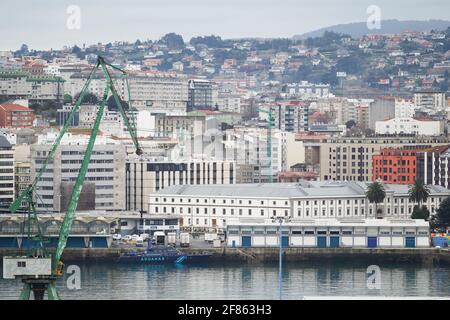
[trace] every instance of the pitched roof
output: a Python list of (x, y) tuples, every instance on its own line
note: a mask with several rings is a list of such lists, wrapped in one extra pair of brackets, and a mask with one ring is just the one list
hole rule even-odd
[[(302, 180), (297, 183), (275, 183), (212, 185), (176, 185), (167, 187), (154, 193), (154, 195), (175, 195), (215, 197), (213, 196), (232, 197), (278, 198), (317, 197), (343, 197), (354, 196), (365, 197), (365, 193), (370, 182), (334, 181), (308, 181)], [(397, 196), (408, 196), (408, 185), (390, 185), (385, 185), (386, 193), (393, 193)], [(443, 187), (429, 185), (431, 195), (450, 195), (450, 191)]]
[(27, 107), (16, 104), (0, 104), (0, 109), (4, 110), (5, 111), (33, 111), (33, 110)]
[(0, 135), (0, 148), (11, 148), (12, 146), (8, 140), (7, 140), (5, 136)]

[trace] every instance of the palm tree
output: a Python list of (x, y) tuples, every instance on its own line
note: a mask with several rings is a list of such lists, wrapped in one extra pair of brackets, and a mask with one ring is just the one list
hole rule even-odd
[(422, 180), (416, 180), (415, 179), (414, 184), (410, 185), (409, 190), (409, 200), (414, 202), (417, 203), (419, 208), (423, 207), (421, 206), (422, 202), (426, 202), (430, 194), (430, 190), (427, 185), (426, 186)]
[(376, 181), (368, 185), (368, 188), (366, 192), (366, 196), (370, 202), (375, 204), (375, 211), (377, 215), (378, 213), (377, 205), (383, 201), (386, 195), (385, 189), (383, 185), (379, 182)]

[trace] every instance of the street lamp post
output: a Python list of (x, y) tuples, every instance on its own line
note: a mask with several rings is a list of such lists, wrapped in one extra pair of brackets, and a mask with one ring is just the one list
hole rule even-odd
[(279, 224), (279, 300), (282, 300), (282, 253), (283, 249), (282, 244), (282, 230), (283, 222), (290, 222), (290, 217), (276, 216), (272, 217), (272, 222), (278, 222)]

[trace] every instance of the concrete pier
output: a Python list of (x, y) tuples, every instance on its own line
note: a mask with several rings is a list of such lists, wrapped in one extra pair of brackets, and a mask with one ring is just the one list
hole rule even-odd
[[(291, 248), (283, 248), (283, 258), (286, 263), (307, 262), (327, 262), (346, 261), (370, 263), (374, 264), (381, 263), (397, 263), (401, 262), (408, 263), (418, 263), (430, 266), (438, 264), (450, 266), (450, 251), (446, 249), (440, 249), (428, 248), (422, 249), (414, 248), (408, 249), (402, 248), (392, 249), (344, 248)], [(231, 248), (223, 247), (221, 248), (207, 248), (203, 249), (187, 248), (180, 249), (180, 251), (190, 254), (208, 253), (212, 254), (211, 262), (219, 262), (224, 263), (228, 262), (258, 264), (277, 262), (279, 253), (278, 248)], [(72, 261), (114, 261), (123, 253), (128, 249), (120, 248), (91, 248), (75, 249), (69, 248), (64, 251), (63, 261), (67, 262)], [(0, 251), (0, 256), (24, 254), (16, 249), (6, 249), (2, 248)], [(141, 247), (139, 250), (144, 251)]]

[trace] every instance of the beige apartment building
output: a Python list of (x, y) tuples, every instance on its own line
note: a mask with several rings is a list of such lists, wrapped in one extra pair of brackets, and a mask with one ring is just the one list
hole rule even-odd
[(375, 137), (341, 137), (328, 139), (320, 143), (320, 180), (351, 181), (372, 181), (372, 156), (379, 154), (382, 148), (400, 148), (407, 147), (414, 148), (438, 146), (448, 144), (449, 140), (445, 137), (415, 137), (411, 136), (405, 137), (379, 136)]

